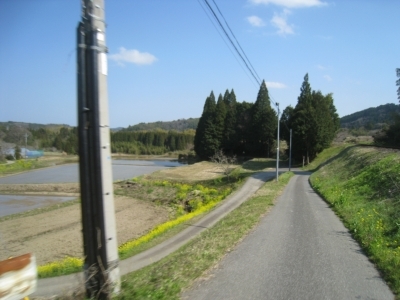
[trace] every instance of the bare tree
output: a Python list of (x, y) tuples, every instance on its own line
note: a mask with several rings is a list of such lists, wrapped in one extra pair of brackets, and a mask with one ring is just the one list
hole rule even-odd
[(218, 150), (210, 158), (211, 161), (218, 164), (223, 170), (225, 176), (227, 176), (228, 180), (230, 180), (230, 176), (231, 172), (236, 168), (233, 166), (237, 161), (236, 156), (226, 156), (223, 152), (222, 150)]

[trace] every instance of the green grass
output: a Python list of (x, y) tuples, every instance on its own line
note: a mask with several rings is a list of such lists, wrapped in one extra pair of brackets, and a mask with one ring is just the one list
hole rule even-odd
[(265, 184), (254, 197), (247, 201), (214, 226), (204, 232), (174, 253), (156, 263), (137, 271), (122, 277), (122, 289), (121, 294), (115, 299), (179, 299), (180, 293), (186, 288), (190, 286), (193, 281), (216, 263), (246, 235), (258, 223), (260, 219), (270, 208), (276, 198), (282, 191), (285, 185), (287, 184), (293, 173), (286, 173), (280, 176), (279, 182), (271, 181)]
[(399, 152), (368, 147), (359, 147), (355, 146), (346, 148), (311, 176), (310, 180), (314, 189), (323, 196), (333, 209), (342, 219), (344, 223), (369, 257), (376, 265), (383, 277), (400, 300), (400, 156)]
[(304, 167), (304, 170), (313, 171), (315, 171), (320, 167), (327, 163), (338, 155), (345, 149), (349, 147), (351, 145), (346, 144), (344, 145), (336, 146), (325, 149), (320, 153), (317, 156), (310, 164)]

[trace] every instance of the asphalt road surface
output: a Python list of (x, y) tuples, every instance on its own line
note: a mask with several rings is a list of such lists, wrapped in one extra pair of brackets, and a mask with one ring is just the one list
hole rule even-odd
[[(40, 169), (5, 177), (0, 178), (0, 184), (29, 184), (52, 183), (75, 183), (79, 182), (79, 169), (78, 164), (69, 164)], [(180, 163), (169, 161), (150, 161), (128, 160), (113, 160), (112, 163), (113, 181), (127, 179), (146, 174), (168, 167), (173, 167), (181, 165)]]
[(192, 289), (183, 294), (183, 299), (297, 299), (317, 300), (324, 299), (394, 299), (394, 295), (383, 281), (374, 267), (368, 260), (341, 222), (323, 200), (313, 191), (308, 182), (309, 175), (304, 174), (293, 177), (274, 208), (261, 222), (257, 228), (233, 251), (227, 255), (210, 275), (207, 280), (197, 282)]

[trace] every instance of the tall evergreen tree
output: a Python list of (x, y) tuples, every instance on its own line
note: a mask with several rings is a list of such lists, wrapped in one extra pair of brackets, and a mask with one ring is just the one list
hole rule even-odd
[(301, 92), (298, 98), (298, 102), (295, 108), (293, 113), (293, 117), (291, 122), (293, 130), (293, 134), (292, 143), (294, 152), (291, 153), (298, 159), (302, 159), (304, 156), (308, 161), (311, 154), (312, 156), (312, 146), (314, 142), (313, 137), (314, 139), (315, 133), (314, 131), (316, 128), (315, 120), (313, 119), (314, 113), (312, 105), (312, 90), (310, 85), (308, 81), (309, 79), (308, 74), (306, 74), (300, 90)]
[(221, 146), (223, 138), (224, 134), (225, 126), (225, 121), (227, 112), (226, 105), (221, 94), (220, 94), (216, 105), (215, 122), (215, 126), (217, 135), (215, 137), (218, 141)]
[(225, 153), (229, 153), (232, 154), (234, 150), (236, 144), (236, 129), (235, 131), (236, 123), (236, 98), (233, 88), (230, 93), (227, 89), (224, 96), (224, 102), (226, 106), (226, 112), (225, 125), (223, 139), (222, 143), (222, 147)]
[(251, 153), (250, 140), (249, 133), (251, 130), (251, 115), (252, 107), (255, 104), (243, 101), (242, 103), (238, 102), (236, 105), (236, 113), (235, 134), (235, 138), (233, 143), (234, 145), (234, 153), (238, 155), (250, 155)]
[(325, 96), (319, 91), (312, 91), (312, 98), (314, 110), (314, 118), (317, 125), (315, 132), (316, 135), (314, 139), (315, 140), (312, 151), (313, 156), (320, 152), (325, 148), (329, 147), (334, 137), (336, 131), (335, 124), (330, 111), (330, 95)]
[(283, 110), (280, 120), (280, 133), (281, 139), (288, 141), (288, 145), (289, 145), (290, 135), (291, 124), (290, 122), (292, 118), (294, 110), (294, 108), (290, 105)]
[[(293, 110), (283, 111), (287, 116), (281, 122), (286, 122), (293, 131), (292, 142), (293, 148), (292, 153), (295, 159), (300, 161), (304, 158), (309, 162), (321, 151), (329, 146), (334, 138), (336, 133), (339, 128), (339, 118), (336, 111), (332, 94), (323, 95), (320, 91), (312, 91), (311, 87), (308, 81), (308, 74), (306, 74), (301, 88), (301, 92), (296, 106)], [(285, 139), (289, 142), (289, 137), (285, 135)]]
[(214, 122), (215, 121), (216, 105), (215, 98), (213, 90), (208, 98), (206, 99), (202, 115), (199, 120), (194, 141), (194, 149), (197, 155), (202, 159), (207, 159), (210, 157), (219, 149), (220, 143), (216, 138), (218, 135)]
[(251, 115), (252, 122), (251, 131), (249, 134), (251, 141), (251, 151), (253, 155), (264, 156), (269, 156), (272, 146), (276, 137), (277, 119), (277, 115), (271, 106), (268, 90), (264, 80), (263, 80), (258, 93), (257, 99), (252, 108)]

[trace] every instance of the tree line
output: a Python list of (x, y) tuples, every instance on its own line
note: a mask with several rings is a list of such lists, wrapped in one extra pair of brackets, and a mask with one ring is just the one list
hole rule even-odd
[[(220, 150), (229, 155), (269, 157), (276, 152), (277, 125), (278, 117), (276, 111), (271, 106), (271, 102), (265, 81), (263, 81), (259, 90), (256, 101), (252, 103), (236, 101), (236, 97), (233, 90), (225, 92), (223, 97), (220, 93), (216, 102), (213, 91), (206, 99), (202, 115), (199, 121), (194, 141), (194, 148), (197, 155), (202, 159), (208, 159), (215, 153)], [(289, 145), (290, 140), (289, 129), (292, 128), (292, 156), (299, 161), (304, 157), (311, 160), (321, 151), (330, 145), (340, 125), (339, 118), (335, 108), (332, 94), (323, 95), (320, 91), (313, 91), (308, 81), (308, 74), (306, 74), (300, 90), (297, 104), (295, 108), (289, 106), (285, 108), (280, 119), (281, 136)]]
[[(149, 155), (154, 154), (159, 155), (167, 152), (185, 150), (193, 147), (195, 131), (192, 128), (181, 132), (174, 130), (156, 130), (126, 131), (110, 132), (111, 146), (112, 153), (119, 153), (145, 155)], [(18, 147), (25, 146), (25, 141), (27, 142), (27, 146), (31, 146), (37, 149), (48, 149), (55, 148), (60, 151), (63, 151), (69, 154), (78, 154), (78, 127), (62, 127), (58, 130), (52, 130), (44, 128), (33, 129), (24, 128), (17, 126), (12, 126), (8, 128), (0, 128), (0, 138), (7, 142), (16, 144)]]
[(272, 109), (267, 87), (264, 80), (260, 87), (255, 103), (244, 102), (237, 102), (234, 90), (226, 90), (224, 96), (220, 93), (216, 102), (213, 90), (206, 99), (203, 111), (198, 124), (194, 141), (194, 149), (197, 155), (202, 159), (208, 159), (220, 150), (229, 155), (262, 156), (270, 156), (275, 143), (275, 137), (277, 125), (277, 113)]
[(190, 129), (182, 132), (171, 130), (168, 131), (164, 130), (131, 131), (122, 131), (111, 133), (111, 151), (114, 153), (141, 154), (155, 154), (157, 155), (172, 151), (177, 151), (189, 149), (193, 147), (194, 134), (194, 130)]

